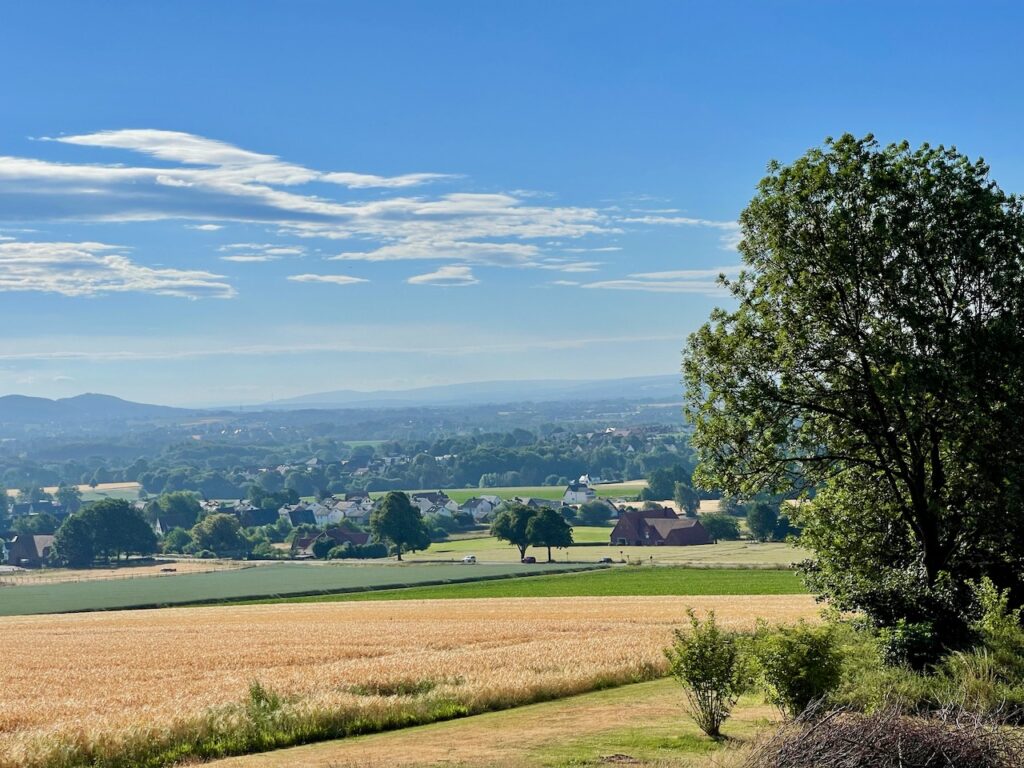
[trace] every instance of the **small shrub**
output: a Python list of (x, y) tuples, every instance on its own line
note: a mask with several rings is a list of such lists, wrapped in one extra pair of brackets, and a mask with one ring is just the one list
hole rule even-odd
[(822, 699), (836, 689), (841, 681), (842, 657), (836, 641), (835, 628), (829, 624), (814, 628), (803, 622), (790, 627), (782, 627), (769, 631), (762, 626), (754, 643), (754, 652), (761, 684), (769, 701), (789, 717), (797, 717), (814, 701)]
[(400, 696), (407, 697), (423, 695), (432, 691), (438, 686), (438, 681), (431, 679), (416, 680), (411, 678), (391, 681), (381, 681), (350, 686), (347, 690), (357, 695), (364, 696)]
[(709, 612), (707, 619), (701, 623), (691, 608), (688, 612), (691, 631), (675, 630), (674, 644), (665, 651), (673, 676), (684, 686), (691, 716), (699, 728), (712, 738), (721, 738), (720, 727), (727, 718), (745, 686), (735, 634), (718, 629), (713, 612)]

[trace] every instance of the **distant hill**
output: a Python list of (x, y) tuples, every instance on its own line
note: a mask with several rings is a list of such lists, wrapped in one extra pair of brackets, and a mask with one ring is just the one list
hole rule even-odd
[(305, 409), (411, 407), (497, 404), (523, 402), (588, 401), (617, 400), (675, 402), (682, 400), (682, 388), (679, 374), (600, 380), (556, 380), (492, 381), (444, 385), (398, 390), (381, 390), (373, 391), (341, 390), (317, 393), (270, 402), (261, 406), (270, 409)]
[(0, 397), (0, 425), (60, 424), (68, 426), (106, 422), (150, 421), (181, 418), (196, 412), (190, 410), (164, 406), (137, 403), (107, 395), (87, 393), (73, 397), (54, 400), (20, 395), (9, 395)]

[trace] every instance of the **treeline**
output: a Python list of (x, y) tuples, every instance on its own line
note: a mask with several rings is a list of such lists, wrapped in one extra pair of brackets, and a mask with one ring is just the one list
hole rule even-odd
[(4, 467), (0, 481), (9, 487), (125, 482), (139, 482), (148, 495), (189, 491), (208, 499), (245, 498), (254, 486), (267, 493), (291, 491), (303, 496), (419, 488), (449, 488), (563, 484), (585, 473), (612, 481), (646, 477), (656, 470), (681, 465), (692, 471), (693, 459), (684, 434), (661, 428), (638, 429), (627, 434), (597, 432), (577, 434), (555, 427), (534, 432), (523, 429), (474, 435), (458, 435), (431, 440), (388, 441), (375, 445), (346, 443), (330, 438), (305, 436), (284, 444), (268, 440), (265, 444), (241, 445), (223, 440), (189, 440), (170, 447), (154, 458), (137, 457), (121, 464), (106, 460), (43, 464), (25, 461)]

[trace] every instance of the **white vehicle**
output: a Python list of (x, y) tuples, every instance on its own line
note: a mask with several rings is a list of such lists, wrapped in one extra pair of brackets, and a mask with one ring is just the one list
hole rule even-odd
[(477, 560), (475, 555), (467, 555), (462, 558), (462, 564), (476, 564)]

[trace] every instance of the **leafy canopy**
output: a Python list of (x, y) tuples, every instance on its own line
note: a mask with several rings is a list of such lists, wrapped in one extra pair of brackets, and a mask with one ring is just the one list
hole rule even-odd
[(371, 515), (370, 526), (374, 539), (388, 543), (394, 548), (398, 560), (402, 560), (402, 553), (405, 549), (413, 551), (427, 549), (430, 544), (430, 535), (419, 509), (413, 506), (408, 496), (402, 492), (389, 492)]
[(749, 498), (760, 492), (819, 491), (795, 521), (804, 527), (802, 543), (816, 552), (811, 584), (842, 608), (864, 610), (882, 628), (901, 621), (925, 625), (942, 646), (966, 642), (974, 600), (970, 584), (985, 576), (1010, 593), (1014, 607), (1024, 601), (1020, 563), (1024, 557), (1024, 516), (1019, 514), (1024, 485), (1024, 269), (1024, 217), (1020, 201), (995, 185), (984, 162), (942, 147), (879, 146), (874, 139), (845, 135), (785, 166), (773, 162), (741, 219), (744, 271), (729, 284), (737, 308), (713, 312), (710, 322), (690, 337), (684, 360), (688, 415), (696, 427), (692, 441), (701, 462), (695, 476), (700, 485)]

